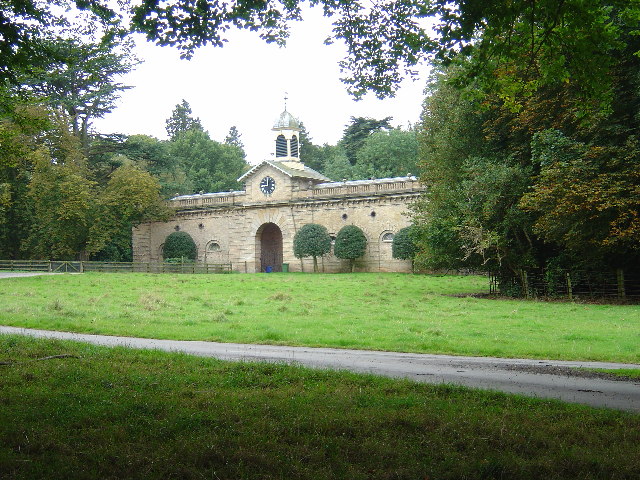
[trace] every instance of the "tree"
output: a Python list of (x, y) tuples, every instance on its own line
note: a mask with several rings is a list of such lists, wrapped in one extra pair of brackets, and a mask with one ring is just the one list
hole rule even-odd
[(22, 247), (31, 225), (33, 211), (31, 198), (28, 194), (28, 186), (33, 174), (34, 165), (39, 157), (38, 150), (44, 134), (51, 126), (46, 109), (34, 102), (12, 96), (4, 86), (0, 84), (0, 258), (21, 258), (24, 254)]
[(294, 236), (293, 244), (294, 248), (294, 254), (296, 258), (313, 257), (314, 267), (314, 272), (318, 272), (317, 257), (322, 256), (330, 252), (331, 248), (331, 238), (326, 227), (316, 224), (306, 224), (298, 230)]
[(343, 133), (343, 137), (340, 141), (340, 145), (344, 148), (347, 158), (352, 165), (356, 163), (358, 151), (362, 148), (366, 139), (374, 133), (383, 130), (388, 130), (392, 128), (389, 122), (392, 120), (392, 117), (386, 117), (381, 120), (366, 117), (351, 117), (351, 123), (347, 125)]
[(87, 251), (95, 257), (111, 260), (132, 261), (131, 244), (131, 228), (145, 221), (168, 219), (170, 211), (159, 195), (160, 183), (149, 173), (131, 165), (124, 165), (113, 172), (104, 190), (96, 200), (96, 211), (95, 218), (90, 227)]
[[(459, 58), (435, 79), (425, 106), (420, 137), (422, 178), (428, 189), (425, 199), (414, 206), (414, 222), (418, 227), (419, 263), (431, 268), (470, 268), (496, 271), (505, 280), (524, 269), (545, 268), (547, 272), (560, 266), (574, 270), (613, 268), (640, 262), (636, 213), (640, 208), (640, 201), (636, 186), (638, 182), (639, 88), (640, 61), (634, 54), (640, 47), (640, 40), (623, 8), (608, 11), (620, 45), (608, 50), (609, 57), (601, 66), (609, 70), (611, 90), (597, 95), (586, 83), (579, 86), (579, 76), (559, 81), (542, 77), (548, 65), (521, 65), (507, 54), (485, 59), (481, 46), (486, 39), (478, 39), (477, 48), (470, 46), (464, 59)], [(483, 57), (499, 85), (494, 88), (483, 78), (471, 86), (460, 82)], [(536, 35), (544, 35), (544, 25), (532, 26), (528, 18), (512, 28), (534, 28)], [(520, 78), (522, 88), (505, 97), (505, 87), (515, 78)], [(601, 9), (594, 1), (590, 7)], [(604, 39), (594, 38), (595, 45)], [(554, 35), (555, 27), (547, 25)]]
[(241, 149), (244, 149), (244, 145), (241, 139), (241, 135), (237, 130), (236, 126), (232, 126), (229, 131), (224, 141), (225, 144), (235, 146)]
[[(532, 235), (530, 219), (517, 204), (529, 186), (533, 172), (528, 156), (527, 136), (516, 132), (512, 121), (506, 128), (502, 121), (513, 115), (508, 109), (483, 107), (467, 95), (467, 91), (454, 88), (447, 83), (447, 77), (438, 76), (435, 80), (433, 93), (425, 103), (421, 141), (422, 168), (421, 177), (428, 189), (424, 201), (414, 205), (413, 220), (418, 227), (419, 237), (416, 241), (421, 249), (416, 261), (426, 268), (463, 268), (515, 271), (534, 264), (539, 246)], [(490, 105), (490, 99), (482, 99)]]
[(358, 179), (354, 166), (349, 162), (343, 149), (339, 146), (328, 147), (325, 148), (328, 156), (324, 159), (324, 163), (322, 173), (335, 181), (350, 180)]
[(195, 260), (197, 257), (197, 248), (191, 236), (185, 232), (178, 231), (170, 234), (166, 239), (163, 248), (163, 257), (165, 260), (182, 258), (190, 260)]
[(525, 210), (536, 213), (536, 219), (532, 229), (545, 240), (561, 246), (577, 257), (592, 258), (597, 255), (620, 267), (628, 265), (628, 261), (640, 254), (640, 163), (639, 159), (640, 149), (637, 139), (633, 138), (621, 149), (604, 148), (575, 141), (555, 130), (537, 132), (532, 142), (533, 160), (541, 163), (541, 172), (531, 190), (522, 196), (521, 205)]
[(87, 2), (83, 0), (57, 0), (53, 2), (41, 2), (34, 0), (6, 0), (0, 6), (0, 68), (0, 83), (7, 81), (17, 85), (20, 75), (27, 74), (38, 68), (45, 66), (58, 57), (58, 51), (51, 49), (50, 38), (55, 35), (72, 33), (87, 37), (101, 35), (107, 43), (117, 36), (124, 36), (124, 30), (120, 24), (120, 15), (105, 5), (97, 1)]
[(392, 246), (392, 257), (398, 259), (407, 260), (411, 260), (412, 266), (415, 258), (418, 252), (418, 248), (414, 240), (415, 232), (415, 227), (406, 227), (399, 230), (394, 236)]
[(299, 134), (300, 156), (301, 160), (305, 163), (305, 165), (317, 171), (321, 172), (324, 166), (324, 161), (323, 148), (313, 143), (313, 140), (303, 123), (301, 121)]
[(51, 136), (50, 143), (54, 147), (50, 150), (43, 148), (38, 149), (33, 172), (29, 185), (29, 195), (33, 204), (33, 217), (30, 234), (24, 245), (29, 255), (34, 258), (75, 259), (86, 259), (87, 255), (86, 249), (90, 225), (90, 218), (93, 206), (93, 190), (96, 184), (90, 180), (85, 158), (81, 153), (78, 139), (66, 132), (66, 126), (61, 124)]
[(409, 173), (417, 175), (418, 149), (418, 143), (415, 131), (404, 131), (400, 129), (393, 129), (386, 131), (379, 131), (372, 134), (364, 141), (362, 146), (357, 152), (356, 156), (357, 160), (354, 170), (356, 175), (360, 178), (381, 178), (405, 176)]
[(182, 186), (176, 185), (176, 191), (182, 191), (179, 193), (210, 192), (217, 192), (239, 189), (237, 180), (247, 168), (244, 151), (235, 145), (222, 144), (211, 139), (208, 133), (198, 128), (185, 131), (169, 143), (168, 150), (170, 155), (184, 173), (184, 182)]
[(175, 140), (180, 134), (192, 130), (204, 131), (199, 118), (194, 118), (189, 103), (183, 99), (181, 103), (176, 105), (170, 117), (166, 121), (166, 130), (171, 140)]
[(350, 260), (350, 270), (353, 274), (355, 266), (355, 260), (363, 256), (366, 252), (367, 240), (363, 231), (358, 227), (354, 225), (346, 225), (337, 234), (334, 246), (334, 253), (337, 258)]
[[(465, 84), (480, 83), (489, 87), (514, 108), (524, 103), (533, 91), (568, 81), (583, 95), (586, 111), (607, 110), (614, 97), (611, 92), (614, 87), (610, 77), (611, 55), (622, 52), (624, 35), (631, 31), (636, 36), (640, 4), (639, 0), (563, 0), (539, 0), (532, 2), (514, 2), (510, 0), (455, 0), (372, 2), (319, 0), (307, 3), (323, 8), (324, 15), (333, 18), (333, 35), (328, 41), (343, 41), (347, 48), (346, 58), (339, 63), (348, 89), (356, 98), (372, 90), (380, 97), (392, 96), (405, 75), (416, 75), (415, 66), (433, 58), (450, 63), (461, 54), (472, 56), (468, 72), (456, 80)], [(222, 7), (212, 0), (178, 0), (141, 2), (132, 8), (132, 15), (128, 17), (105, 1), (61, 1), (63, 6), (75, 5), (90, 12), (102, 21), (108, 34), (122, 33), (121, 18), (130, 18), (128, 30), (142, 33), (156, 44), (177, 46), (186, 58), (192, 56), (195, 49), (204, 45), (223, 46), (231, 28), (253, 30), (268, 42), (285, 43), (290, 23), (301, 19), (303, 0), (280, 2), (236, 2)], [(3, 21), (0, 25), (6, 47), (0, 53), (0, 65), (7, 65), (9, 70), (27, 67), (31, 53), (38, 53), (37, 35), (32, 34), (68, 19), (60, 15), (54, 16), (46, 3), (37, 3), (32, 0), (10, 0), (3, 5)], [(431, 32), (429, 17), (438, 20), (438, 28)]]
[(21, 89), (26, 89), (39, 96), (46, 98), (50, 106), (63, 111), (71, 124), (73, 134), (80, 138), (83, 149), (86, 151), (89, 145), (89, 129), (93, 119), (102, 117), (113, 110), (121, 92), (132, 87), (117, 83), (116, 78), (132, 71), (138, 60), (131, 54), (132, 42), (121, 41), (116, 37), (108, 41), (90, 42), (83, 38), (58, 38), (45, 40), (48, 52), (52, 52), (53, 58), (45, 65), (32, 68), (29, 74), (20, 77)]

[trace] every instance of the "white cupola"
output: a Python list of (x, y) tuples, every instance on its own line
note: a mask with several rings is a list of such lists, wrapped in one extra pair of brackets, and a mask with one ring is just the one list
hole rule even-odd
[(284, 163), (293, 168), (304, 168), (300, 160), (300, 122), (287, 111), (285, 103), (285, 109), (276, 121), (272, 129), (275, 137), (275, 161)]

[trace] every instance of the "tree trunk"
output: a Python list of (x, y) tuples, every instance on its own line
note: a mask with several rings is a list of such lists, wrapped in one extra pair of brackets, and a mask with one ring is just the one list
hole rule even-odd
[(314, 273), (316, 273), (318, 272), (318, 268), (317, 257), (315, 256), (313, 256), (314, 268)]

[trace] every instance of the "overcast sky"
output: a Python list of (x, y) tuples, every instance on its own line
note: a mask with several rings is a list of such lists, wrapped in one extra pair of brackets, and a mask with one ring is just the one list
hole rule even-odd
[(168, 47), (157, 47), (136, 36), (136, 54), (143, 62), (135, 71), (121, 79), (122, 83), (136, 87), (123, 93), (116, 110), (93, 124), (100, 133), (146, 134), (162, 139), (166, 138), (165, 123), (175, 105), (186, 99), (213, 139), (221, 142), (234, 124), (241, 133), (248, 161), (253, 164), (271, 157), (273, 147), (271, 127), (284, 108), (284, 95), (288, 93), (287, 111), (303, 121), (315, 144), (336, 144), (351, 116), (367, 116), (375, 118), (393, 117), (394, 126), (405, 126), (418, 122), (428, 67), (422, 68), (419, 81), (406, 80), (395, 98), (379, 101), (371, 94), (358, 102), (354, 101), (340, 81), (339, 60), (344, 57), (345, 48), (342, 44), (324, 45), (324, 41), (331, 32), (331, 22), (316, 8), (304, 12), (305, 21), (294, 24), (286, 49), (267, 44), (254, 33), (246, 31), (231, 31), (229, 43), (222, 48), (206, 47), (197, 50), (192, 60), (180, 60), (178, 50)]

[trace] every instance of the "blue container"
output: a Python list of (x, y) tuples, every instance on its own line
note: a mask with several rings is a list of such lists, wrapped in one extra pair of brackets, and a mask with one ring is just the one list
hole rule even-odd
[(267, 273), (272, 273), (273, 269), (273, 267), (271, 266), (266, 266), (265, 271)]

